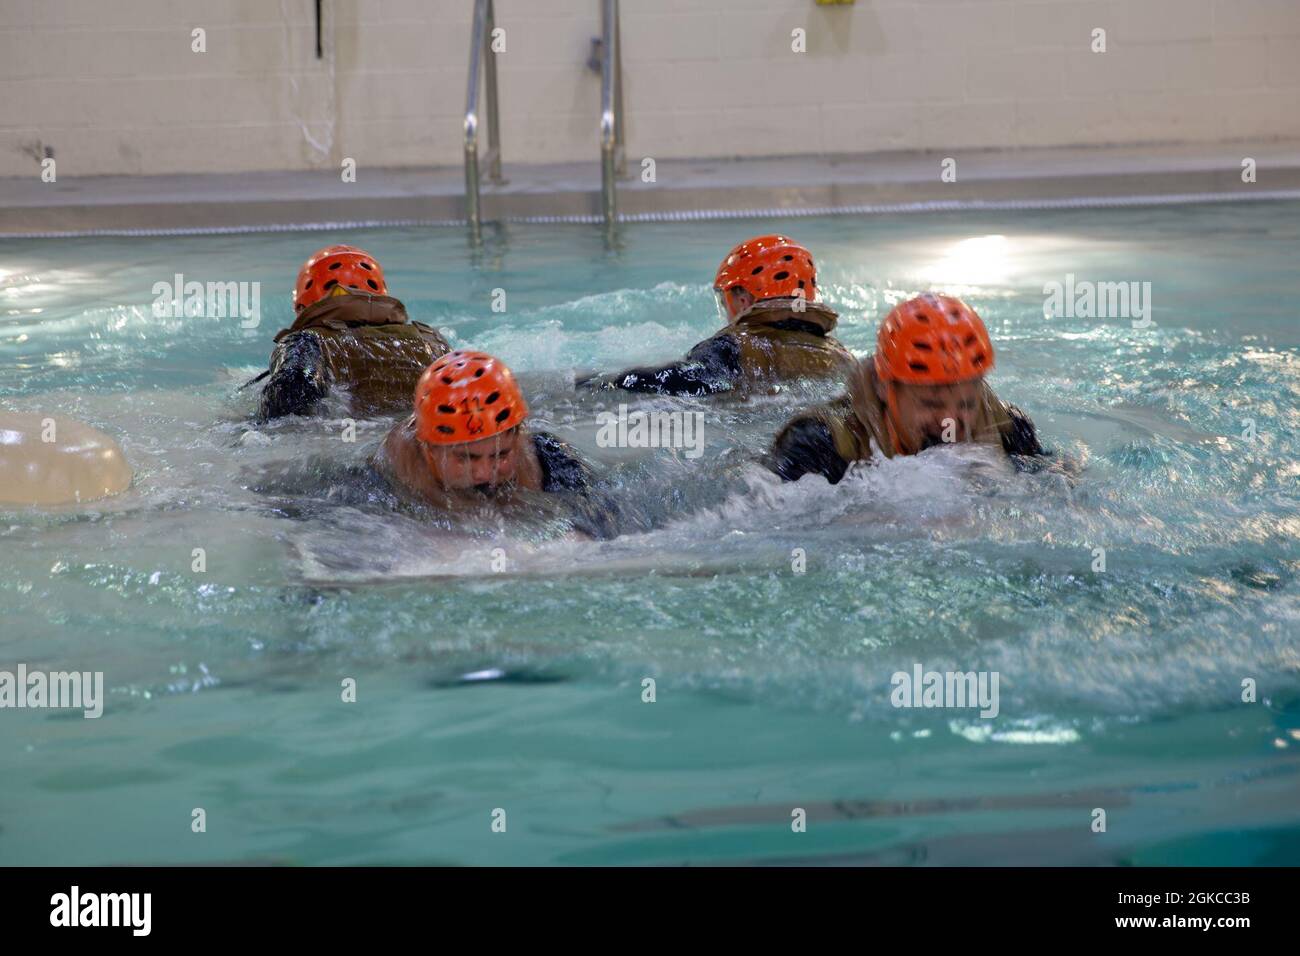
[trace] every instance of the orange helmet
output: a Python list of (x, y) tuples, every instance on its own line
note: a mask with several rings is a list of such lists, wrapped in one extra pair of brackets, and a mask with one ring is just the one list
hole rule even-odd
[(388, 293), (382, 269), (369, 253), (350, 245), (332, 245), (320, 249), (307, 259), (299, 271), (293, 297), (294, 311), (300, 311), (330, 294), (332, 289), (340, 287), (381, 295)]
[(816, 300), (816, 272), (811, 253), (804, 247), (782, 235), (766, 235), (750, 239), (736, 246), (720, 264), (713, 287), (721, 295), (728, 296), (727, 311), (731, 315), (729, 293), (738, 287), (749, 293), (756, 300), (798, 295), (800, 289), (808, 301)]
[(960, 299), (944, 295), (925, 294), (898, 305), (887, 316), (879, 328), (874, 363), (880, 381), (930, 385), (948, 385), (981, 377), (994, 367), (994, 352), (985, 326), (978, 314)]
[(424, 371), (415, 388), (414, 403), (417, 438), (432, 444), (458, 444), (488, 438), (511, 429), (520, 424), (528, 415), (528, 408), (512, 373), (501, 361), (486, 353), (475, 351), (455, 350), (441, 357)]

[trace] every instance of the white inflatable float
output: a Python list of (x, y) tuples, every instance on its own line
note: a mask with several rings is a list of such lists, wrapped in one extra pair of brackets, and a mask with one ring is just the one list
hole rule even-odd
[(116, 441), (89, 425), (60, 415), (0, 411), (0, 504), (19, 505), (55, 505), (80, 503), (118, 494), (129, 487), (133, 473)]

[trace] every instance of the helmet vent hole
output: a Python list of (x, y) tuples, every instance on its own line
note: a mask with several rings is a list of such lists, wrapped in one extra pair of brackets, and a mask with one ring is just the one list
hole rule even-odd
[(494, 391), (488, 395), (483, 403), (489, 405), (494, 403), (498, 400), (500, 396), (499, 392)]
[(373, 268), (371, 264), (364, 261), (358, 263), (360, 267), (370, 272)]
[(328, 266), (329, 270), (333, 271), (341, 268), (343, 264), (341, 261), (335, 261)]
[(932, 347), (928, 342), (920, 341), (913, 342), (913, 344), (916, 349), (929, 352), (932, 351)]
[(304, 289), (310, 289), (314, 283), (314, 279), (308, 279), (304, 285)]
[(367, 279), (367, 283), (370, 288), (378, 292), (379, 287), (377, 283), (374, 279)]
[(455, 429), (449, 426), (443, 425), (439, 425), (435, 427), (439, 433), (449, 435), (455, 435)]
[(801, 280), (798, 281), (798, 288), (800, 289), (804, 289), (805, 287), (805, 281), (801, 279)]
[(964, 341), (964, 346), (968, 347), (975, 343), (975, 338), (974, 334), (968, 334)]
[(442, 382), (447, 385), (453, 385), (453, 379), (449, 376), (445, 375), (441, 377)]
[(918, 313), (916, 316), (917, 321), (927, 324), (929, 324), (930, 320), (926, 314), (922, 313)]
[(323, 286), (324, 289), (329, 289), (334, 287), (338, 285), (338, 279), (329, 279)]
[(442, 414), (455, 414), (457, 410), (454, 406), (442, 404), (438, 406), (438, 411)]
[(978, 367), (984, 365), (986, 360), (986, 356), (981, 352), (974, 357), (972, 361), (974, 365)]
[(773, 277), (774, 281), (783, 281), (789, 277), (789, 271), (782, 271), (777, 273)]
[(474, 377), (477, 378), (484, 374), (485, 369), (479, 367), (474, 373)]
[(508, 408), (504, 408), (499, 412), (495, 418), (495, 420), (498, 424), (506, 420), (512, 411)]
[(793, 260), (793, 255), (788, 254), (783, 257), (783, 261), (787, 261), (788, 262)]
[(759, 266), (752, 269), (751, 275), (759, 275), (763, 270), (764, 266)]
[(920, 373), (925, 373), (929, 371), (929, 368), (927, 364), (913, 361), (908, 363), (909, 367), (914, 371)]

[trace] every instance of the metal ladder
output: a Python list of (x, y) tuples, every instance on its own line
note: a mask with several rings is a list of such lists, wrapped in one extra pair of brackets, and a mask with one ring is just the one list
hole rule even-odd
[(495, 27), (494, 0), (476, 0), (471, 35), (468, 88), (464, 121), (464, 148), (466, 195), (466, 213), (472, 236), (477, 241), (481, 234), (480, 180), (478, 146), (479, 121), (478, 110), (479, 80), (481, 71), (486, 73), (487, 95), (488, 148), (487, 156), (489, 181), (495, 184), (504, 183), (501, 173), (497, 71), (495, 55), (490, 50), (491, 36)]
[(601, 0), (602, 26), (602, 89), (600, 131), (602, 166), (602, 212), (607, 230), (612, 229), (618, 221), (617, 205), (616, 177), (625, 174), (625, 152), (619, 0)]
[[(479, 82), (481, 74), (486, 76), (488, 150), (485, 158), (488, 165), (488, 182), (502, 185), (497, 72), (496, 59), (490, 48), (495, 19), (493, 0), (475, 0), (471, 37), (468, 84), (464, 122), (464, 150), (466, 197), (466, 216), (473, 240), (481, 238), (481, 213), (479, 139)], [(625, 152), (619, 0), (600, 0), (602, 22), (600, 143), (602, 176), (602, 213), (606, 227), (612, 229), (618, 220), (616, 178), (625, 174)]]

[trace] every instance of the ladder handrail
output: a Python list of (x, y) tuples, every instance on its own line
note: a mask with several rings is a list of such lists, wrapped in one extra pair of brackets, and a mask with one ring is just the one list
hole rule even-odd
[[(472, 27), (463, 140), (466, 190), (466, 218), (475, 237), (481, 232), (481, 210), (479, 152), (479, 80), (481, 74), (486, 74), (488, 143), (488, 180), (494, 183), (502, 183), (496, 60), (490, 51), (491, 35), (495, 28), (494, 0), (475, 0)], [(625, 174), (625, 141), (619, 0), (600, 0), (602, 20), (602, 79), (600, 133), (602, 160), (602, 207), (606, 226), (617, 223), (616, 177)]]
[(478, 151), (479, 107), (478, 103), (480, 64), (486, 74), (487, 99), (488, 150), (487, 157), (489, 182), (502, 183), (499, 137), (499, 120), (496, 61), (495, 55), (488, 55), (485, 62), (481, 59), (488, 52), (495, 21), (493, 0), (475, 0), (474, 16), (472, 25), (468, 83), (464, 124), (464, 146), (467, 219), (474, 233), (478, 233), (481, 222), (479, 160)]
[(619, 0), (602, 0), (602, 89), (600, 131), (602, 166), (602, 208), (606, 227), (613, 226), (617, 221), (616, 176), (624, 171), (624, 126), (622, 81), (621, 36), (619, 21)]

